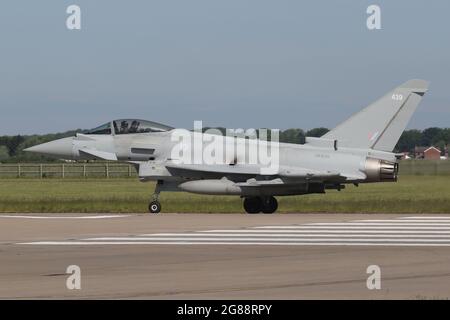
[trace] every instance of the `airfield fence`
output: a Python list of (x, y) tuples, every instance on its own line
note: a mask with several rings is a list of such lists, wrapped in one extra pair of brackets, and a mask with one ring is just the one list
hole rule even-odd
[(399, 172), (400, 176), (403, 175), (415, 175), (419, 176), (432, 175), (430, 176), (437, 175), (450, 176), (450, 159), (444, 160), (425, 160), (421, 159), (419, 160), (402, 160), (399, 165)]
[[(130, 178), (137, 177), (137, 173), (133, 165), (125, 163), (96, 162), (98, 163), (49, 163), (35, 164), (31, 163), (9, 164), (0, 164), (0, 179), (3, 178)], [(400, 164), (400, 176), (403, 175), (439, 175), (450, 176), (450, 160), (403, 160)]]

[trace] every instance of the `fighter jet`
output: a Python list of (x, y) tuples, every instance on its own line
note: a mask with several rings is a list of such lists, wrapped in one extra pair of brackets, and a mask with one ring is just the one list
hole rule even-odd
[[(300, 195), (325, 192), (329, 189), (343, 190), (347, 184), (357, 185), (364, 183), (397, 181), (400, 155), (392, 152), (428, 87), (428, 82), (421, 80), (408, 80), (319, 138), (307, 137), (304, 144), (277, 143), (277, 141), (231, 136), (177, 129), (154, 122), (136, 119), (115, 120), (83, 133), (31, 147), (24, 151), (49, 155), (64, 159), (122, 161), (135, 165), (140, 181), (156, 181), (156, 186), (148, 208), (151, 213), (160, 213), (159, 193), (163, 191), (181, 191), (212, 195), (233, 195), (243, 197), (243, 207), (247, 213), (274, 213), (278, 207), (276, 196)], [(271, 162), (249, 161), (262, 151), (262, 146), (270, 148)], [(214, 160), (205, 159), (205, 149)], [(194, 154), (201, 154), (196, 160)]]

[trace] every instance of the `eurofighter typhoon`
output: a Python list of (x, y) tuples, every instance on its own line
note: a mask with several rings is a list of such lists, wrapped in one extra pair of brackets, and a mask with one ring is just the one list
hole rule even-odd
[(315, 193), (324, 193), (328, 189), (344, 189), (346, 184), (355, 184), (381, 182), (396, 182), (400, 155), (392, 152), (428, 87), (428, 82), (421, 80), (410, 80), (394, 89), (319, 138), (307, 137), (304, 144), (279, 143), (273, 131), (269, 139), (235, 135), (222, 135), (218, 132), (177, 129), (154, 122), (135, 119), (124, 119), (112, 121), (92, 130), (69, 137), (30, 147), (26, 151), (54, 156), (60, 159), (122, 161), (133, 163), (141, 181), (156, 181), (155, 191), (150, 200), (149, 211), (158, 214), (162, 208), (158, 198), (161, 191), (181, 191), (212, 195), (233, 195), (243, 197), (243, 207), (247, 213), (274, 213), (278, 206), (275, 196), (301, 195)]

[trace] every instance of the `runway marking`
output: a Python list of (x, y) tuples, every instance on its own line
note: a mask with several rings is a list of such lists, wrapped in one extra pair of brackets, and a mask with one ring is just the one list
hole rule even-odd
[(371, 239), (349, 238), (345, 239), (341, 237), (342, 238), (328, 238), (310, 239), (306, 237), (300, 238), (274, 238), (270, 239), (266, 238), (252, 238), (238, 237), (225, 239), (218, 237), (199, 238), (193, 237), (132, 237), (134, 238), (126, 237), (104, 237), (102, 238), (95, 238), (83, 239), (86, 241), (126, 241), (130, 240), (135, 241), (201, 241), (205, 240), (212, 241), (221, 241), (225, 240), (230, 241), (267, 241), (286, 242), (299, 241), (299, 240), (307, 242), (322, 241), (347, 241), (362, 242), (366, 241), (373, 242), (414, 242), (418, 241), (425, 242), (450, 242), (450, 238), (448, 239), (393, 239), (389, 238), (377, 239)]
[(118, 218), (127, 217), (130, 215), (109, 215), (89, 216), (34, 216), (14, 215), (1, 215), (0, 213), (0, 218), (10, 218), (31, 219), (101, 219)]
[(393, 225), (387, 226), (362, 226), (344, 225), (340, 226), (330, 225), (324, 225), (318, 226), (309, 225), (305, 226), (266, 226), (254, 227), (260, 229), (314, 229), (346, 229), (344, 230), (351, 229), (356, 229), (360, 230), (363, 229), (367, 230), (374, 229), (380, 230), (381, 229), (385, 230), (388, 229), (407, 229), (430, 230), (449, 230), (450, 232), (450, 227), (432, 227), (410, 226), (391, 226)]
[(442, 217), (440, 222), (435, 218), (422, 221), (414, 217), (373, 220), (356, 220), (345, 222), (310, 223), (298, 225), (262, 226), (249, 227), (240, 229), (205, 230), (186, 232), (171, 232), (122, 236), (108, 236), (58, 241), (42, 241), (19, 243), (29, 245), (45, 245), (50, 246), (65, 245), (69, 246), (116, 245), (218, 245), (277, 246), (405, 246), (412, 247), (437, 246), (441, 247), (450, 246), (450, 222), (450, 217)]
[[(321, 233), (325, 232), (330, 233), (357, 233), (390, 234), (388, 233), (397, 234), (410, 234), (408, 233), (417, 234), (421, 233), (430, 234), (450, 234), (450, 230), (446, 231), (440, 230), (439, 231), (435, 230), (421, 231), (423, 230), (380, 230), (348, 230), (324, 229), (302, 230), (273, 230), (267, 229), (251, 230), (247, 230), (239, 229), (237, 230), (209, 230), (197, 231), (200, 233), (213, 233), (217, 232), (224, 233), (232, 233), (236, 232), (251, 233), (279, 234), (290, 234), (313, 233)], [(145, 235), (151, 235), (150, 233)]]
[(446, 216), (414, 216), (410, 217), (400, 217), (396, 219), (428, 219), (445, 220), (450, 220), (450, 217)]
[[(229, 233), (225, 234), (217, 233), (208, 233), (207, 236), (226, 238), (230, 238), (234, 237), (237, 238), (241, 237), (248, 238), (256, 238), (260, 237), (267, 238), (287, 238), (291, 237), (296, 239), (316, 237), (347, 237), (351, 238), (358, 237), (369, 237), (380, 238), (384, 237), (395, 238), (415, 238), (413, 237), (422, 238), (439, 238), (443, 237), (439, 234), (400, 234), (343, 234), (312, 234), (308, 233), (300, 234), (264, 234), (242, 233)], [(191, 237), (200, 238), (205, 237), (205, 234), (193, 233), (168, 233), (166, 234), (149, 234), (149, 235), (133, 237), (133, 240), (146, 240), (153, 236), (182, 237)], [(99, 238), (89, 238), (84, 240), (104, 240), (131, 239), (128, 237), (103, 237)]]
[[(415, 237), (420, 238), (440, 238), (443, 236), (439, 233), (433, 234), (391, 234), (387, 233), (379, 234), (365, 234), (361, 233), (347, 234), (331, 234), (317, 233), (319, 234), (305, 233), (282, 234), (276, 233), (277, 234), (269, 233), (208, 233), (207, 236), (222, 237), (257, 237), (276, 238), (293, 237), (295, 238), (310, 237), (373, 237), (377, 238), (378, 237), (407, 238)], [(142, 235), (140, 237), (163, 236), (186, 237), (204, 237), (206, 234), (194, 233), (156, 233), (152, 234)], [(134, 237), (134, 239), (138, 238), (138, 237)], [(90, 237), (89, 240), (93, 240)]]
[(397, 221), (390, 220), (384, 219), (380, 219), (376, 220), (355, 220), (352, 222), (382, 222), (401, 223), (408, 222), (415, 223), (422, 222), (431, 223), (435, 223), (450, 222), (450, 219), (415, 219), (407, 220), (405, 219)]
[(278, 242), (146, 242), (135, 242), (131, 241), (115, 242), (96, 242), (74, 241), (43, 241), (39, 242), (18, 243), (25, 245), (45, 245), (49, 246), (60, 245), (70, 246), (77, 245), (75, 246), (98, 245), (243, 245), (247, 245), (284, 246), (450, 246), (450, 244), (440, 243), (369, 243), (359, 242), (338, 243), (332, 242), (327, 243), (321, 242), (313, 242), (309, 243), (305, 242), (284, 242), (286, 243)]
[(339, 225), (348, 226), (450, 226), (450, 223), (405, 223), (399, 222), (391, 223), (393, 222), (388, 223), (386, 222), (382, 223), (374, 222), (338, 222), (334, 223), (312, 223), (308, 225), (321, 226), (341, 226)]

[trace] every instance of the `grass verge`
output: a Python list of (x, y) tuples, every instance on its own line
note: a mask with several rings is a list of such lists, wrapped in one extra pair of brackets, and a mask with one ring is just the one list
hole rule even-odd
[[(23, 179), (1, 179), (0, 184), (0, 212), (81, 213), (140, 213), (147, 212), (147, 205), (154, 188), (153, 183), (142, 183), (133, 179)], [(279, 203), (279, 212), (339, 212), (353, 213), (357, 212), (378, 213), (450, 213), (450, 178), (446, 176), (402, 176), (398, 183), (361, 184), (358, 188), (351, 185), (341, 192), (332, 190), (324, 194), (317, 194), (301, 196), (278, 197)], [(160, 199), (163, 206), (163, 212), (226, 213), (243, 212), (241, 199), (236, 196), (208, 196), (174, 192), (175, 193), (162, 193)]]

